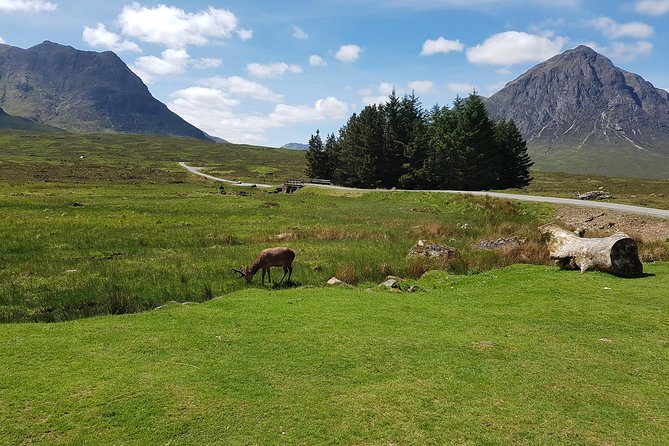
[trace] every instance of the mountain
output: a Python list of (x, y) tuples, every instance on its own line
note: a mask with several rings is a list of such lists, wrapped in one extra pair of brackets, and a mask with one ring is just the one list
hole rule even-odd
[(0, 108), (0, 130), (10, 129), (14, 130), (35, 131), (44, 131), (48, 132), (50, 131), (61, 132), (64, 130), (42, 124), (23, 118), (10, 115), (6, 113)]
[(497, 120), (513, 119), (528, 142), (529, 151), (538, 170), (559, 170), (578, 173), (595, 173), (613, 176), (633, 176), (657, 178), (669, 178), (669, 92), (657, 88), (639, 76), (616, 67), (609, 59), (586, 46), (580, 46), (541, 63), (507, 84), (504, 88), (487, 99), (486, 105), (491, 118)]
[(117, 132), (142, 134), (187, 136), (202, 139), (208, 139), (203, 132), (185, 121), (152, 96), (142, 81), (111, 51), (101, 53), (77, 50), (71, 47), (46, 41), (27, 50), (0, 43), (0, 107), (10, 114), (73, 132)]
[(212, 141), (219, 143), (226, 144), (230, 144), (230, 142), (222, 138), (211, 135), (205, 132), (206, 137)]
[(295, 150), (308, 150), (310, 145), (306, 144), (293, 142), (294, 143), (288, 143), (282, 146), (281, 148)]

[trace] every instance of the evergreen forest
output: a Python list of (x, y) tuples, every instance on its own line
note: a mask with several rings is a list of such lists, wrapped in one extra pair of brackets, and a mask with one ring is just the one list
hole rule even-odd
[(526, 143), (514, 121), (495, 122), (489, 118), (483, 97), (474, 92), (465, 99), (457, 97), (450, 108), (436, 105), (429, 111), (425, 110), (415, 93), (400, 98), (393, 90), (385, 104), (368, 105), (358, 114), (353, 114), (337, 135), (331, 134), (323, 141), (318, 130), (311, 136), (307, 153), (307, 175), (311, 178), (329, 179), (334, 184), (352, 187), (371, 188), (435, 189), (479, 190), (527, 187), (532, 179), (529, 170), (533, 163), (527, 153)]

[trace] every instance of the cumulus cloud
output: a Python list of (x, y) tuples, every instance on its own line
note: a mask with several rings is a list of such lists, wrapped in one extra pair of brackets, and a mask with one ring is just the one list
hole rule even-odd
[(588, 22), (591, 26), (603, 33), (607, 37), (611, 39), (617, 39), (623, 37), (628, 37), (642, 39), (650, 37), (654, 32), (653, 27), (647, 24), (640, 22), (632, 22), (621, 24), (608, 17), (600, 17)]
[(609, 47), (601, 50), (603, 52), (613, 59), (618, 61), (627, 62), (635, 60), (639, 57), (649, 55), (653, 49), (653, 44), (646, 41), (639, 41), (632, 43), (619, 42), (617, 41), (611, 43)]
[(408, 83), (408, 90), (413, 91), (417, 94), (426, 94), (433, 90), (434, 86), (433, 81), (422, 80), (417, 81), (413, 81)]
[(309, 58), (309, 64), (312, 66), (326, 66), (327, 64), (323, 58), (321, 56), (317, 55), (311, 55)]
[(374, 88), (367, 88), (363, 89), (358, 92), (362, 99), (362, 103), (365, 105), (371, 105), (375, 104), (379, 105), (387, 103), (389, 95), (394, 91), (399, 97), (412, 92), (418, 95), (422, 94), (426, 94), (434, 90), (434, 82), (427, 80), (417, 80), (408, 82), (406, 86), (399, 86), (389, 82), (381, 82)]
[(352, 44), (348, 44), (346, 45), (342, 45), (338, 50), (335, 55), (338, 60), (345, 63), (352, 63), (359, 59), (361, 51), (361, 49), (358, 45)]
[(469, 83), (459, 82), (453, 82), (446, 85), (448, 90), (455, 94), (462, 96), (467, 96), (474, 91), (475, 85)]
[(0, 44), (2, 44), (6, 43), (4, 39), (1, 37), (0, 38)]
[(294, 25), (293, 30), (292, 37), (296, 39), (302, 40), (306, 40), (309, 36), (308, 35), (303, 29), (299, 27)]
[(220, 67), (222, 64), (222, 60), (217, 58), (201, 58), (193, 60), (191, 64), (194, 68), (199, 69), (207, 69)]
[(189, 66), (200, 69), (210, 68), (219, 66), (223, 63), (218, 59), (210, 58), (192, 59), (186, 50), (182, 49), (167, 49), (161, 53), (161, 57), (153, 56), (140, 56), (130, 68), (147, 84), (153, 82), (156, 76), (161, 76), (184, 73)]
[(246, 41), (252, 39), (253, 35), (253, 31), (248, 29), (241, 29), (237, 31), (237, 33), (241, 40)]
[(11, 12), (20, 12), (33, 13), (45, 11), (53, 11), (57, 9), (57, 4), (56, 4), (42, 0), (0, 0), (0, 11)]
[(266, 78), (277, 77), (289, 73), (297, 74), (302, 73), (302, 68), (298, 65), (290, 65), (283, 62), (275, 62), (277, 63), (265, 64), (251, 63), (247, 64), (247, 70), (249, 74), (255, 77)]
[(141, 48), (134, 42), (127, 40), (123, 40), (121, 36), (108, 30), (105, 25), (101, 23), (97, 23), (96, 28), (85, 26), (82, 37), (86, 43), (93, 47), (98, 47), (118, 52), (130, 51), (135, 52), (142, 52)]
[(187, 120), (210, 134), (219, 135), (230, 141), (238, 143), (261, 143), (266, 141), (265, 133), (268, 129), (284, 127), (288, 125), (331, 119), (342, 119), (349, 115), (349, 108), (347, 104), (334, 97), (329, 97), (317, 100), (313, 106), (279, 104), (274, 107), (273, 111), (266, 115), (248, 115), (235, 113), (234, 108), (237, 104), (225, 91), (198, 87), (186, 88), (172, 94), (173, 100), (168, 104), (169, 108)]
[(565, 45), (567, 40), (560, 36), (539, 35), (513, 31), (508, 31), (491, 36), (482, 43), (467, 50), (467, 58), (470, 63), (506, 66), (523, 63), (543, 61), (561, 52)]
[(429, 39), (424, 42), (420, 55), (424, 56), (436, 54), (438, 53), (461, 52), (464, 50), (464, 45), (458, 40), (448, 40), (443, 37), (439, 37), (435, 40), (431, 40)]
[(186, 50), (180, 49), (181, 50), (167, 49), (161, 53), (161, 57), (153, 56), (145, 56), (139, 57), (131, 67), (136, 74), (146, 83), (151, 83), (156, 76), (160, 76), (172, 74), (179, 74), (184, 72), (190, 60), (190, 57)]
[(223, 91), (227, 94), (240, 97), (248, 97), (254, 99), (273, 102), (279, 102), (283, 99), (281, 95), (275, 93), (268, 88), (260, 84), (243, 78), (239, 76), (233, 76), (229, 77), (216, 77), (208, 79), (203, 82), (205, 86), (218, 89)]
[(241, 38), (251, 38), (250, 30), (238, 30), (238, 18), (228, 10), (211, 7), (205, 10), (194, 13), (190, 13), (179, 8), (160, 4), (155, 7), (146, 7), (136, 3), (124, 7), (117, 20), (123, 34), (140, 40), (144, 42), (162, 44), (170, 48), (183, 48), (190, 44), (197, 45), (204, 45), (208, 43), (210, 38), (229, 38), (234, 32), (238, 32)]
[(669, 12), (669, 0), (638, 0), (635, 4), (635, 10), (640, 13), (649, 15), (658, 16), (663, 15)]

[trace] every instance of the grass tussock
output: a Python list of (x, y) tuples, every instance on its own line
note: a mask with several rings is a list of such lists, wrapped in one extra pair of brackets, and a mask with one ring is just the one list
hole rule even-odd
[(642, 262), (646, 262), (669, 261), (669, 242), (661, 242), (657, 241), (653, 242), (643, 242), (638, 243), (639, 256)]
[(355, 267), (351, 265), (340, 265), (336, 268), (335, 277), (347, 284), (353, 285), (359, 282), (360, 278), (356, 271)]

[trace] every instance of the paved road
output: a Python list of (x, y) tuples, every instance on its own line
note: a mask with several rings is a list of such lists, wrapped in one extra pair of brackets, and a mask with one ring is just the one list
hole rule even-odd
[[(403, 192), (418, 192), (439, 193), (462, 194), (478, 196), (487, 196), (498, 198), (523, 201), (540, 202), (553, 204), (575, 206), (596, 208), (649, 216), (669, 219), (669, 210), (658, 209), (613, 203), (562, 198), (493, 192), (464, 191), (450, 190), (406, 190)], [(215, 177), (201, 172), (201, 168), (189, 167), (183, 161), (178, 164), (193, 173), (207, 178), (216, 181), (236, 184), (240, 186), (254, 186), (265, 188), (271, 188), (275, 186), (253, 183), (240, 183)], [(306, 187), (316, 187), (347, 191), (358, 191), (367, 192), (375, 190), (373, 189), (361, 189), (327, 185), (307, 184)], [(388, 190), (386, 189), (376, 189), (379, 191), (389, 192), (394, 191), (404, 191), (397, 189)]]

